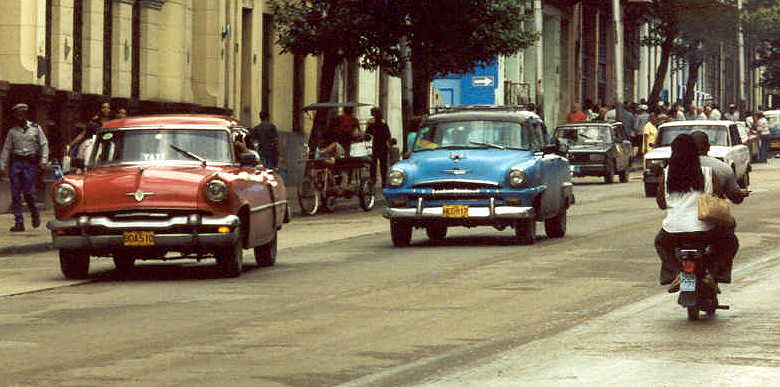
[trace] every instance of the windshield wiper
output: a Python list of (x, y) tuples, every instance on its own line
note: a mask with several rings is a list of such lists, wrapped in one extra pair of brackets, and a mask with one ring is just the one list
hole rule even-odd
[(507, 148), (505, 146), (489, 143), (473, 141), (470, 141), (470, 144), (485, 146), (497, 149), (504, 150)]
[(586, 139), (592, 140), (594, 139), (588, 136), (578, 132), (577, 135)]
[(172, 144), (168, 145), (173, 149), (185, 155), (186, 156), (198, 161), (201, 162), (204, 168), (207, 164), (207, 160), (191, 152)]

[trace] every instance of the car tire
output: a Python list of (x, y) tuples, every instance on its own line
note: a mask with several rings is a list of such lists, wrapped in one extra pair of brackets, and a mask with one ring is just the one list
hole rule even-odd
[(124, 254), (115, 254), (113, 257), (113, 261), (116, 269), (120, 272), (128, 272), (132, 271), (135, 265), (135, 259), (132, 255)]
[(629, 171), (630, 167), (628, 167), (623, 171), (622, 171), (618, 174), (620, 183), (627, 183), (629, 179)]
[(373, 185), (370, 179), (363, 178), (360, 183), (358, 195), (361, 208), (365, 211), (370, 211), (373, 209), (375, 202), (375, 193)]
[(607, 184), (612, 184), (614, 181), (615, 169), (615, 165), (614, 160), (610, 160), (608, 161), (607, 170), (604, 176), (604, 183)]
[(545, 220), (545, 231), (546, 235), (550, 238), (560, 238), (565, 236), (567, 227), (567, 209), (563, 208), (559, 214), (552, 218)]
[(534, 244), (535, 240), (536, 228), (536, 223), (535, 219), (520, 219), (515, 222), (515, 239), (519, 244), (524, 245), (530, 245)]
[(399, 247), (404, 247), (409, 246), (411, 241), (413, 228), (411, 224), (396, 220), (390, 220), (391, 238), (394, 246)]
[(83, 279), (87, 277), (89, 273), (90, 256), (86, 251), (80, 250), (60, 249), (59, 254), (60, 266), (63, 276), (68, 279)]
[(646, 183), (644, 185), (645, 196), (648, 197), (655, 197), (657, 193), (658, 188), (658, 184)]
[[(216, 253), (217, 266), (224, 277), (229, 278), (240, 276), (243, 268), (243, 242), (242, 237), (239, 237), (231, 247), (221, 250)], [(236, 230), (239, 236), (243, 236), (240, 227)]]
[(256, 263), (258, 267), (269, 267), (275, 265), (276, 261), (277, 249), (277, 239), (278, 233), (274, 232), (273, 239), (269, 242), (265, 244), (254, 248), (254, 254)]
[(742, 178), (740, 178), (737, 182), (740, 188), (745, 189), (749, 187), (750, 181), (749, 173), (750, 172), (746, 171)]
[(433, 241), (440, 241), (445, 239), (448, 229), (447, 225), (432, 225), (426, 227), (426, 233), (429, 239)]
[(321, 195), (314, 182), (310, 177), (305, 177), (298, 187), (298, 199), (301, 210), (304, 215), (315, 215), (319, 208), (321, 200)]

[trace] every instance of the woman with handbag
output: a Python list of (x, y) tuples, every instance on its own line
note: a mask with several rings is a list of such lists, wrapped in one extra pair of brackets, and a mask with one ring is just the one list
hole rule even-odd
[[(712, 244), (717, 241), (716, 228), (719, 222), (725, 223), (733, 221), (726, 205), (725, 216), (722, 207), (718, 208), (721, 219), (700, 217), (700, 202), (706, 206), (719, 206), (710, 199), (717, 201), (717, 179), (712, 168), (701, 166), (698, 150), (693, 138), (686, 134), (681, 134), (671, 143), (672, 153), (667, 167), (660, 173), (657, 203), (660, 209), (666, 210), (666, 216), (662, 223), (662, 227), (655, 239), (655, 247), (661, 261), (660, 280), (661, 285), (671, 284), (668, 292), (676, 292), (679, 288), (679, 279), (680, 265), (675, 256), (675, 248), (684, 243), (701, 243)], [(716, 282), (709, 273), (703, 281), (717, 287)], [(716, 269), (710, 265), (710, 273)]]

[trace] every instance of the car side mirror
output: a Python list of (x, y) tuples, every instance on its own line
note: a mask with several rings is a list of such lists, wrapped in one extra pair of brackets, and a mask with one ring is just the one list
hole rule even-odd
[(242, 167), (253, 167), (259, 164), (260, 161), (258, 156), (255, 153), (251, 152), (247, 152), (245, 153), (241, 153), (239, 156), (239, 162)]

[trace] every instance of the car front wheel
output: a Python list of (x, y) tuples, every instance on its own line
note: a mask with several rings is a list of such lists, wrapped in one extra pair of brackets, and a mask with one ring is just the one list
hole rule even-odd
[(395, 220), (391, 220), (390, 224), (391, 232), (391, 238), (394, 246), (398, 247), (402, 247), (409, 246), (411, 240), (413, 228), (410, 224)]
[(130, 271), (134, 268), (135, 260), (133, 256), (125, 254), (116, 254), (113, 258), (114, 263), (117, 270), (121, 272), (126, 272)]
[(655, 197), (657, 193), (658, 188), (658, 184), (645, 183), (644, 186), (645, 196), (648, 197)]
[[(243, 268), (243, 250), (242, 239), (240, 236), (231, 247), (227, 248), (223, 251), (217, 251), (216, 256), (217, 264), (221, 273), (225, 277), (239, 277)], [(236, 232), (238, 235), (242, 235), (241, 230), (237, 228)]]
[(258, 246), (254, 248), (254, 253), (256, 262), (259, 267), (267, 267), (272, 266), (276, 263), (277, 245), (277, 235), (276, 231), (272, 240), (264, 245)]
[(545, 231), (547, 236), (551, 238), (560, 238), (566, 235), (567, 219), (567, 211), (564, 207), (559, 214), (552, 218), (545, 220)]
[(520, 244), (525, 245), (529, 245), (534, 244), (535, 240), (536, 228), (536, 221), (533, 219), (521, 219), (516, 221), (515, 226), (515, 240)]
[(447, 231), (447, 226), (443, 225), (432, 225), (427, 227), (426, 228), (426, 233), (429, 239), (434, 241), (438, 241), (442, 240), (446, 238)]
[(613, 160), (608, 160), (607, 165), (607, 169), (604, 176), (604, 183), (608, 184), (612, 184), (614, 182), (615, 168), (615, 164)]
[(77, 250), (61, 249), (59, 252), (59, 256), (61, 271), (65, 278), (70, 279), (83, 279), (87, 277), (89, 272), (90, 259), (90, 255), (86, 252), (82, 250)]

